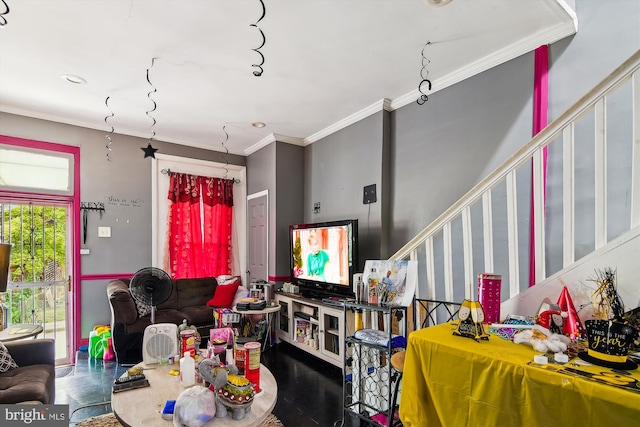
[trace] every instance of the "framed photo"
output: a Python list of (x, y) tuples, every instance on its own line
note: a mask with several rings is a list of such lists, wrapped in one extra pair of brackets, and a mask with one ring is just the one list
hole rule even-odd
[(408, 307), (411, 304), (417, 284), (417, 272), (418, 262), (406, 260), (366, 260), (363, 274), (363, 280), (367, 294), (367, 299), (370, 304), (392, 305)]

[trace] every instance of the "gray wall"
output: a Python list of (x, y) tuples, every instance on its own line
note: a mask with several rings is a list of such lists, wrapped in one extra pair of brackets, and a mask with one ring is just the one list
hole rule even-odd
[[(274, 236), (275, 227), (277, 215), (277, 206), (275, 202), (276, 190), (276, 177), (275, 173), (276, 165), (276, 144), (272, 143), (264, 147), (247, 157), (247, 195), (251, 195), (266, 190), (268, 191), (268, 236)], [(269, 255), (277, 252), (276, 247), (276, 240), (270, 238), (268, 244)], [(269, 263), (267, 272), (270, 276), (275, 267), (275, 256), (269, 256)]]
[[(362, 271), (365, 259), (379, 259), (386, 254), (381, 253), (383, 241), (382, 234), (382, 222), (385, 205), (389, 203), (388, 194), (389, 190), (385, 170), (389, 167), (386, 141), (388, 140), (389, 128), (388, 112), (381, 111), (306, 147), (305, 152), (305, 173), (304, 216), (305, 222), (319, 222), (354, 218), (359, 220), (359, 253), (360, 264), (357, 271)], [(363, 205), (363, 188), (374, 183), (377, 189), (377, 203)], [(322, 205), (319, 213), (313, 213), (313, 206), (317, 201)]]
[[(139, 147), (146, 147), (149, 141), (145, 139), (120, 135), (112, 135), (112, 162), (107, 161), (105, 132), (0, 112), (0, 133), (8, 136), (80, 147), (80, 181), (82, 202), (102, 202), (106, 206), (102, 219), (97, 212), (88, 212), (88, 229), (86, 247), (90, 248), (90, 255), (81, 256), (81, 275), (88, 275), (133, 273), (139, 269), (151, 265), (151, 159), (145, 157)], [(107, 280), (90, 280), (81, 282), (81, 312), (82, 336), (86, 338), (95, 324), (110, 324), (110, 314), (106, 293)], [(153, 145), (160, 153), (205, 160), (223, 162), (223, 153), (181, 146), (154, 140)], [(97, 233), (98, 226), (112, 226), (112, 238), (98, 238)], [(230, 164), (246, 165), (246, 156), (227, 155)]]
[(273, 270), (275, 276), (289, 276), (290, 266), (290, 250), (288, 229), (289, 225), (303, 222), (304, 215), (302, 202), (304, 191), (304, 183), (302, 178), (304, 174), (304, 147), (278, 142), (276, 146), (276, 168), (275, 172), (277, 185), (275, 201), (278, 208), (274, 233), (275, 233), (276, 247), (274, 259)]
[(269, 190), (269, 257), (268, 276), (273, 277), (282, 277), (290, 275), (288, 225), (304, 222), (303, 205), (304, 147), (275, 141), (248, 156), (247, 160), (248, 194)]
[(398, 249), (425, 227), (531, 138), (533, 67), (533, 54), (528, 54), (433, 94), (423, 106), (413, 103), (393, 112), (392, 157), (392, 207), (391, 254)]

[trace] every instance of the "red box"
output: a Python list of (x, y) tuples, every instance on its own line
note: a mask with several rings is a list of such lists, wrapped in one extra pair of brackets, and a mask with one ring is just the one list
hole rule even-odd
[(481, 304), (483, 308), (485, 319), (484, 323), (496, 323), (500, 322), (501, 285), (502, 276), (500, 275), (489, 273), (480, 273), (478, 276), (478, 300)]

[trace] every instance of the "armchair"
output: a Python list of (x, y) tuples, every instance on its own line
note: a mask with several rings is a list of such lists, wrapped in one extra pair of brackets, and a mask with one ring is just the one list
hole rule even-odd
[(19, 367), (0, 374), (0, 404), (12, 404), (24, 402), (39, 402), (45, 404), (53, 404), (55, 400), (55, 341), (51, 339), (36, 339), (32, 340), (22, 340), (3, 343), (16, 363)]

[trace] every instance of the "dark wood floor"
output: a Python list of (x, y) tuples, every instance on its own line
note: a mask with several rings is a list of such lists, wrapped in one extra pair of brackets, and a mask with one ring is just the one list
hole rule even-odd
[[(273, 373), (278, 385), (278, 399), (273, 413), (288, 427), (320, 426), (325, 427), (344, 427), (359, 426), (359, 420), (349, 416), (343, 418), (343, 408), (342, 375), (341, 370), (287, 344), (279, 344), (262, 354), (262, 362)], [(89, 417), (111, 412), (110, 401), (111, 388), (114, 379), (121, 375), (127, 368), (120, 366), (114, 361), (106, 361), (89, 358), (87, 353), (79, 352), (74, 368), (58, 367), (60, 377), (56, 379), (56, 404), (69, 404), (71, 427), (76, 422)]]

